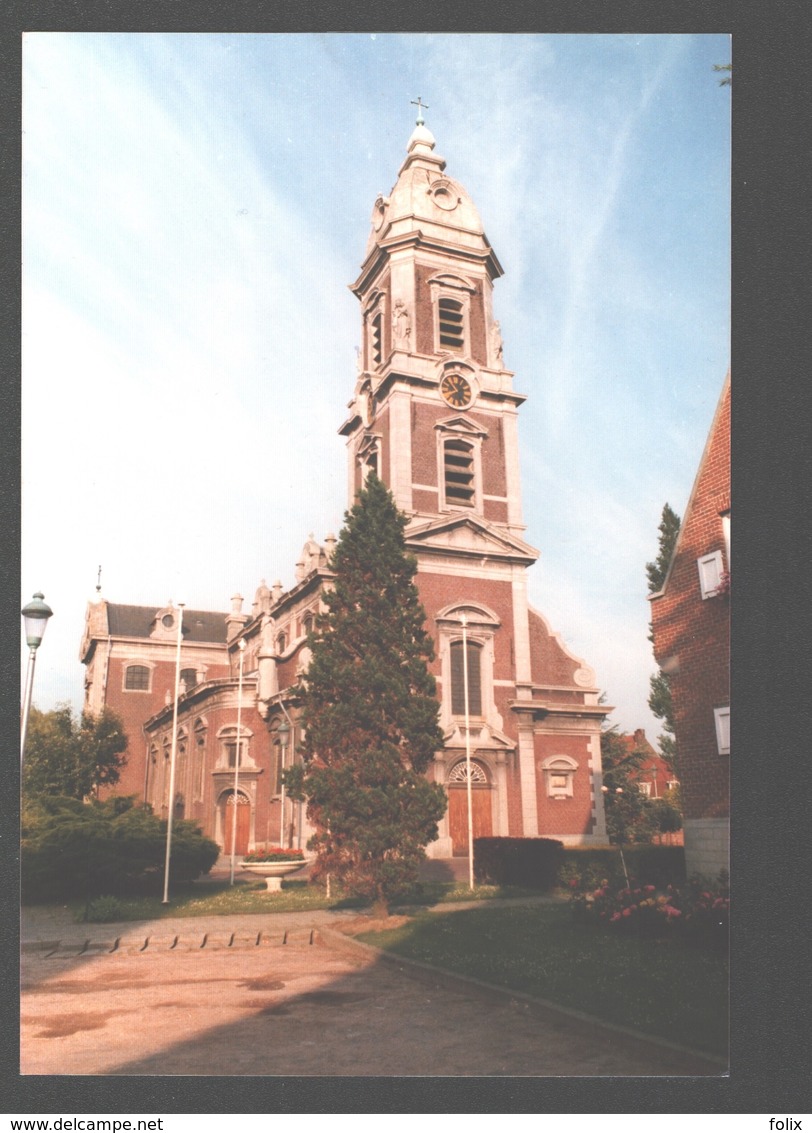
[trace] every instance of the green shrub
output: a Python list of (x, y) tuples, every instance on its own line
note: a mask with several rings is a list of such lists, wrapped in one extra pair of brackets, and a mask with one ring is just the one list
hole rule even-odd
[(544, 890), (552, 888), (557, 882), (563, 844), (556, 840), (544, 838), (523, 838), (490, 837), (474, 839), (474, 873), (478, 883), (500, 885), (515, 885)]
[[(73, 896), (119, 895), (157, 890), (163, 879), (167, 824), (154, 816), (148, 808), (134, 805), (132, 799), (115, 798), (104, 802), (82, 803), (72, 799), (59, 797), (40, 800), (26, 807), (23, 816), (21, 856), (22, 888), (24, 899), (34, 901)], [(188, 881), (209, 870), (218, 857), (219, 848), (190, 821), (173, 822), (170, 882)]]
[(100, 896), (89, 901), (84, 910), (77, 915), (76, 919), (83, 922), (100, 923), (110, 923), (125, 919), (125, 909), (122, 903), (118, 898), (111, 896)]

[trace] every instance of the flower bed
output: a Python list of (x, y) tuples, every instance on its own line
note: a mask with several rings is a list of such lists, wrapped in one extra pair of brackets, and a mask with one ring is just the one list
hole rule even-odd
[(659, 936), (676, 932), (712, 946), (726, 947), (728, 940), (730, 900), (726, 877), (720, 875), (716, 884), (710, 884), (699, 878), (692, 878), (682, 889), (669, 885), (663, 889), (650, 885), (631, 885), (618, 889), (605, 880), (596, 888), (581, 889), (577, 880), (570, 881), (572, 907), (577, 920), (607, 926), (616, 931), (632, 932), (638, 935)]
[(265, 863), (304, 862), (304, 852), (299, 849), (286, 849), (278, 847), (271, 847), (261, 850), (256, 850), (245, 855), (242, 859), (243, 863), (252, 864)]

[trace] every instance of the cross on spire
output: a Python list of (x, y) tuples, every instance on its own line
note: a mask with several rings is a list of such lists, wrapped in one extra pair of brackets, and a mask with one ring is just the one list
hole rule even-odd
[(418, 96), (417, 100), (412, 100), (411, 104), (418, 106), (418, 115), (415, 124), (419, 126), (424, 124), (424, 120), (422, 114), (423, 109), (430, 109), (427, 105), (422, 103), (421, 97)]

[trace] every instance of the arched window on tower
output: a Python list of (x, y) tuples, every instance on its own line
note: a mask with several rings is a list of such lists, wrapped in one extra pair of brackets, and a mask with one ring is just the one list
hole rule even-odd
[(466, 644), (468, 652), (464, 652), (463, 640), (451, 641), (450, 648), (451, 703), (452, 715), (462, 716), (466, 713), (465, 692), (465, 671), (467, 666), (468, 690), (468, 715), (473, 716), (482, 716), (482, 644), (468, 640)]

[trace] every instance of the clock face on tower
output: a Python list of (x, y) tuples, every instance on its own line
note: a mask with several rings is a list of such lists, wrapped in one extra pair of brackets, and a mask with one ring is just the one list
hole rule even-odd
[(448, 404), (455, 408), (466, 408), (470, 403), (473, 397), (471, 386), (465, 378), (458, 374), (448, 374), (442, 380), (440, 386), (440, 392)]

